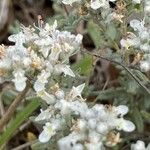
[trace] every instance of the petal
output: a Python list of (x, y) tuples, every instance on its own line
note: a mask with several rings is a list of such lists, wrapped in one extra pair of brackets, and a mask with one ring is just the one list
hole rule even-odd
[(35, 121), (40, 121), (47, 120), (51, 118), (51, 113), (48, 109), (43, 111), (42, 109), (41, 112), (35, 119)]
[(69, 65), (64, 65), (63, 69), (63, 73), (66, 75), (68, 75), (74, 77), (75, 77), (75, 75), (72, 70), (71, 70)]
[(47, 104), (53, 104), (55, 101), (56, 100), (54, 95), (50, 94), (43, 90), (44, 91), (39, 91), (37, 94), (38, 96), (42, 98), (42, 99), (46, 101)]
[[(146, 150), (145, 145), (146, 144), (142, 141), (138, 140), (135, 144), (131, 144), (131, 150)], [(148, 150), (149, 150), (149, 149), (148, 148)]]
[(51, 137), (51, 135), (45, 130), (43, 130), (39, 136), (39, 140), (40, 142), (45, 143), (49, 141)]
[(55, 68), (55, 73), (59, 74), (64, 73), (65, 75), (69, 75), (70, 76), (75, 77), (75, 75), (72, 70), (71, 70), (69, 65), (65, 65), (60, 64), (56, 65), (55, 64), (54, 70)]
[(76, 92), (77, 90), (79, 94), (81, 94), (85, 86), (85, 83), (82, 84), (76, 87)]
[(15, 86), (18, 92), (19, 90), (20, 92), (24, 90), (26, 86), (26, 82), (24, 81), (22, 82), (15, 82)]
[(142, 30), (144, 26), (143, 26), (142, 22), (141, 22), (138, 20), (134, 19), (130, 21), (130, 25), (136, 32), (137, 30), (140, 31)]
[(92, 0), (91, 3), (91, 8), (95, 10), (101, 7), (101, 4), (99, 0)]
[(34, 84), (34, 89), (36, 92), (43, 91), (45, 88), (45, 84), (40, 82), (37, 80)]
[(76, 98), (77, 96), (81, 97), (81, 94), (85, 86), (85, 82), (84, 84), (82, 84), (76, 87), (73, 87), (69, 95), (70, 95), (72, 99)]
[(117, 111), (117, 114), (123, 116), (128, 113), (129, 110), (127, 106), (123, 105), (120, 105), (114, 109)]
[(122, 129), (126, 132), (131, 132), (135, 130), (135, 126), (131, 121), (125, 120), (124, 121), (122, 125)]
[(79, 34), (77, 34), (76, 39), (75, 37), (76, 42), (80, 44), (83, 38), (83, 35)]

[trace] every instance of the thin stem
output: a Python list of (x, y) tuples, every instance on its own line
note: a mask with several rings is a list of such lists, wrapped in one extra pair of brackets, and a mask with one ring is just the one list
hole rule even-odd
[(37, 142), (39, 140), (33, 140), (35, 141), (28, 142), (17, 147), (12, 149), (13, 150), (21, 150), (26, 148)]
[(2, 91), (0, 94), (0, 116), (2, 117), (4, 115), (5, 111), (2, 98)]
[(30, 88), (29, 83), (28, 83), (25, 89), (20, 93), (19, 93), (10, 106), (4, 115), (0, 120), (0, 133), (2, 131), (4, 127), (9, 121), (12, 117), (16, 109), (20, 103), (22, 101), (29, 90)]
[(65, 4), (63, 4), (63, 7), (65, 11), (67, 16), (69, 16), (69, 13), (67, 8)]
[(150, 90), (143, 84), (141, 82), (129, 69), (128, 67), (127, 67), (123, 64), (122, 64), (119, 62), (112, 60), (111, 60), (108, 58), (102, 57), (104, 56), (97, 55), (97, 54), (86, 51), (83, 51), (89, 54), (90, 55), (103, 59), (116, 64), (119, 65), (126, 70), (135, 81), (149, 94), (150, 94)]

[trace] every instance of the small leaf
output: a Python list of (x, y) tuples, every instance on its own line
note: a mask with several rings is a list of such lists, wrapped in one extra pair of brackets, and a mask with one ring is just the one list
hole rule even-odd
[(114, 24), (109, 24), (109, 26), (107, 28), (106, 35), (110, 38), (112, 39), (110, 40), (114, 40), (116, 38), (117, 32), (116, 28)]
[(145, 111), (141, 111), (141, 113), (145, 120), (146, 120), (150, 121), (150, 113), (149, 113)]
[(79, 70), (79, 74), (83, 75), (87, 75), (91, 72), (92, 66), (92, 56), (86, 54), (82, 57), (84, 58), (81, 58), (79, 62), (78, 62), (72, 66), (73, 70)]
[(132, 112), (132, 117), (138, 131), (139, 132), (143, 132), (144, 128), (144, 124), (143, 119), (139, 110), (137, 107), (134, 107), (133, 111)]
[(103, 40), (101, 30), (100, 32), (100, 27), (96, 24), (91, 21), (89, 21), (88, 24), (87, 29), (89, 34), (94, 42), (95, 45), (98, 49), (101, 45)]

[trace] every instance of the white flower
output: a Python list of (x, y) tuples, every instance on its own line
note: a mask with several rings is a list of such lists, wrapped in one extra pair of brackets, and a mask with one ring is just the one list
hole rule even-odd
[(18, 91), (23, 91), (25, 89), (26, 85), (26, 81), (27, 79), (24, 74), (25, 74), (25, 71), (21, 69), (17, 69), (19, 70), (15, 70), (13, 73), (14, 77), (15, 77), (12, 81), (14, 82), (15, 86)]
[(69, 135), (60, 139), (58, 142), (58, 144), (59, 150), (84, 150), (84, 147), (79, 143), (77, 142), (81, 139), (80, 135), (73, 133)]
[(109, 7), (109, 3), (105, 0), (91, 0), (91, 8), (95, 10), (96, 10), (102, 7), (107, 8)]
[(35, 83), (34, 84), (34, 88), (36, 92), (37, 90), (37, 92), (45, 90), (45, 84), (48, 83), (48, 79), (50, 76), (51, 75), (50, 72), (43, 70), (42, 70), (41, 74), (37, 76), (37, 79)]
[(61, 100), (60, 102), (61, 104), (61, 108), (58, 108), (61, 110), (61, 114), (65, 116), (66, 115), (70, 115), (71, 111), (70, 107), (70, 103), (65, 100)]
[(96, 127), (97, 132), (101, 134), (105, 134), (109, 131), (107, 123), (103, 122), (105, 123), (102, 122), (101, 124), (101, 122), (97, 124), (97, 129)]
[(73, 87), (69, 94), (68, 98), (72, 101), (76, 98), (79, 97), (82, 101), (83, 99), (81, 95), (82, 92), (85, 86), (85, 82), (84, 84), (82, 84), (76, 87), (73, 86)]
[(48, 142), (51, 138), (53, 136), (56, 134), (55, 128), (52, 124), (48, 122), (48, 124), (47, 122), (43, 128), (43, 130), (39, 136), (39, 141), (43, 143), (44, 143)]
[(138, 47), (140, 44), (140, 39), (135, 35), (131, 33), (130, 34), (126, 39), (121, 39), (120, 43), (122, 47), (125, 47), (127, 49), (132, 46)]
[(116, 120), (116, 127), (118, 130), (122, 130), (126, 132), (131, 132), (135, 130), (135, 125), (130, 121), (126, 120), (122, 118), (120, 118)]
[(51, 110), (47, 109), (43, 111), (41, 108), (41, 112), (35, 119), (35, 121), (39, 121), (48, 120), (51, 118), (52, 114), (53, 113), (49, 111)]
[(75, 2), (78, 2), (82, 0), (62, 0), (62, 4), (63, 3), (66, 5), (71, 5)]
[(40, 91), (37, 92), (37, 96), (41, 97), (44, 101), (46, 101), (47, 104), (51, 104), (55, 103), (56, 100), (54, 95), (48, 93), (44, 90)]
[(70, 108), (74, 113), (78, 115), (79, 113), (81, 117), (85, 116), (86, 115), (85, 112), (87, 111), (88, 107), (86, 103), (85, 102), (77, 101), (72, 101), (74, 102), (70, 102)]
[(142, 41), (145, 41), (149, 39), (150, 37), (150, 32), (147, 31), (149, 30), (144, 29), (146, 30), (141, 30), (143, 31), (139, 32), (139, 36)]
[(90, 129), (95, 129), (97, 125), (97, 121), (94, 117), (93, 119), (89, 119), (88, 121), (88, 125)]
[(141, 31), (144, 27), (144, 22), (142, 22), (138, 20), (135, 19), (130, 21), (130, 26), (136, 31)]
[(71, 70), (69, 65), (61, 64), (57, 64), (56, 66), (55, 64), (54, 71), (55, 73), (61, 75), (59, 74), (64, 73), (65, 76), (68, 75), (72, 77), (75, 77), (75, 75), (72, 70)]
[(87, 149), (88, 150), (105, 150), (104, 146), (103, 146), (102, 142), (97, 142), (99, 143), (86, 143), (85, 146)]
[(140, 67), (142, 71), (146, 72), (150, 70), (150, 62), (148, 61), (141, 61), (140, 63)]
[(20, 32), (17, 34), (11, 35), (8, 37), (9, 41), (14, 42), (16, 42), (14, 43), (18, 46), (23, 44), (24, 42), (25, 44), (25, 35), (21, 32)]
[(59, 56), (61, 52), (61, 50), (59, 46), (60, 45), (54, 45), (56, 46), (51, 48), (51, 52), (49, 56), (49, 59), (52, 64), (54, 64), (58, 62)]
[(57, 26), (57, 20), (55, 20), (53, 24), (53, 25), (50, 26), (47, 22), (44, 28), (47, 32), (52, 32), (56, 30)]
[(138, 140), (136, 143), (131, 145), (131, 150), (149, 150), (149, 149), (145, 147), (145, 143), (142, 141)]
[(62, 100), (60, 99), (64, 99), (65, 95), (64, 91), (60, 89), (56, 91), (55, 94), (56, 98)]
[(101, 140), (101, 134), (98, 133), (94, 131), (89, 131), (88, 140), (90, 142), (85, 143), (85, 148), (86, 146), (87, 150), (105, 150), (102, 148), (104, 148), (102, 143)]
[(119, 105), (119, 106), (115, 108), (115, 110), (119, 116), (120, 115), (123, 116), (128, 113), (129, 110), (127, 106), (123, 105)]

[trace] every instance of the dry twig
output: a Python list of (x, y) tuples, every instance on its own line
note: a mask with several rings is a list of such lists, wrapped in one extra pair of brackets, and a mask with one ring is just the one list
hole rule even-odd
[(20, 103), (24, 98), (28, 91), (29, 91), (30, 87), (29, 83), (28, 83), (25, 89), (20, 93), (19, 93), (10, 106), (6, 112), (0, 120), (0, 133), (3, 129), (3, 128), (8, 122), (12, 117), (16, 109)]
[(106, 58), (97, 54), (89, 52), (86, 50), (83, 51), (88, 54), (96, 57), (99, 58), (103, 59), (118, 65), (125, 69), (136, 82), (150, 95), (150, 90), (138, 79), (140, 78), (138, 78), (132, 73), (130, 69), (123, 64), (122, 64), (119, 62), (112, 60), (108, 58)]

